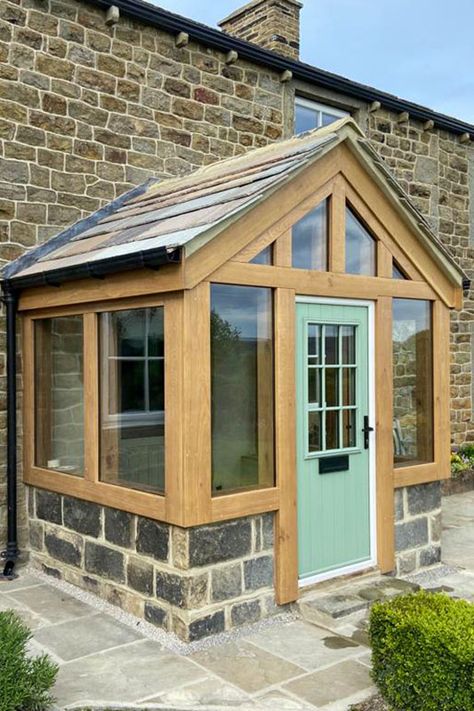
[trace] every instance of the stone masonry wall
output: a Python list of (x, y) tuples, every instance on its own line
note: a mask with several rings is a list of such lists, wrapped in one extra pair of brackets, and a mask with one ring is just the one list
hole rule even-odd
[[(369, 114), (367, 125), (363, 127), (375, 147), (418, 208), (428, 220), (441, 240), (470, 278), (474, 279), (474, 227), (470, 222), (473, 201), (470, 192), (469, 170), (474, 164), (474, 152), (470, 145), (459, 141), (459, 137), (436, 129), (425, 130), (420, 122), (410, 121), (399, 123), (397, 114), (380, 109)], [(453, 442), (458, 445), (466, 441), (474, 441), (474, 429), (472, 391), (472, 373), (471, 335), (474, 318), (474, 293), (472, 289), (465, 297), (463, 311), (451, 313), (451, 427)]]
[[(240, 60), (231, 65), (225, 63), (225, 55), (190, 41), (186, 47), (176, 48), (174, 36), (123, 17), (114, 27), (106, 26), (103, 11), (81, 0), (0, 0), (0, 267), (152, 175), (163, 177), (183, 174), (207, 164), (280, 138), (292, 124), (289, 86), (280, 82), (279, 75)], [(5, 459), (4, 320), (0, 320), (0, 550), (5, 542), (6, 508)], [(25, 531), (24, 507), (20, 501), (20, 535)]]
[(98, 595), (109, 602), (165, 630), (175, 632), (183, 641), (191, 641), (257, 620), (275, 613), (273, 586), (273, 514), (267, 514), (188, 529), (180, 528), (66, 496), (30, 487), (28, 499), (30, 536), (33, 563), (46, 572)]
[(421, 568), (429, 566), (439, 562), (441, 557), (441, 481), (402, 488), (395, 491), (395, 537), (396, 559), (396, 573), (400, 575), (414, 572)]

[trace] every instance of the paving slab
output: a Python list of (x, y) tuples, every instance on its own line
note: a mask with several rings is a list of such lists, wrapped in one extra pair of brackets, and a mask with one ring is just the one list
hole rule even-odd
[(368, 667), (356, 661), (351, 660), (342, 662), (322, 671), (317, 671), (285, 684), (284, 687), (297, 696), (319, 708), (323, 707), (331, 703), (348, 698), (360, 692), (372, 693), (373, 685)]
[(17, 602), (51, 623), (61, 622), (86, 616), (94, 613), (95, 611), (92, 607), (51, 585), (42, 584), (35, 586), (17, 590), (6, 596)]
[(215, 647), (193, 654), (189, 658), (209, 670), (248, 693), (254, 693), (305, 673), (304, 669), (288, 661), (244, 641), (238, 641)]
[(202, 680), (179, 689), (175, 689), (165, 694), (143, 700), (142, 703), (145, 706), (152, 703), (188, 708), (190, 707), (195, 708), (201, 706), (223, 706), (229, 708), (240, 707), (245, 704), (251, 704), (250, 696), (236, 687), (226, 683), (215, 677), (207, 677)]
[(365, 653), (366, 648), (348, 639), (335, 635), (328, 631), (302, 621), (296, 621), (277, 628), (271, 628), (247, 637), (248, 641), (269, 652), (279, 656), (309, 671), (330, 665), (345, 659)]
[(83, 703), (88, 706), (93, 699), (95, 704), (117, 704), (132, 703), (138, 700), (167, 692), (206, 676), (206, 672), (198, 667), (186, 658), (163, 651), (161, 645), (150, 640), (141, 640), (108, 651), (90, 655), (84, 658), (63, 664), (60, 668), (54, 693), (63, 705)]
[(299, 699), (290, 695), (278, 689), (267, 692), (261, 696), (255, 697), (255, 703), (258, 709), (273, 711), (312, 711), (315, 707)]
[(101, 651), (142, 639), (142, 635), (105, 614), (101, 613), (68, 621), (48, 627), (44, 627), (36, 632), (35, 637), (36, 641), (46, 647), (64, 661), (68, 661)]

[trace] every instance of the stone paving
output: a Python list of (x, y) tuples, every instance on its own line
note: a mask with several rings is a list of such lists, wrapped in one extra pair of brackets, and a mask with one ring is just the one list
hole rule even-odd
[[(47, 651), (60, 666), (56, 687), (57, 709), (108, 708), (137, 708), (194, 711), (234, 709), (241, 711), (308, 711), (316, 709), (343, 711), (374, 693), (370, 677), (370, 655), (364, 630), (367, 611), (364, 606), (348, 614), (339, 615), (309, 620), (287, 614), (234, 633), (228, 633), (187, 648), (143, 622), (128, 616), (85, 593), (34, 572), (21, 570), (18, 579), (0, 584), (0, 610), (14, 608), (33, 630), (32, 653)], [(443, 502), (443, 565), (411, 577), (410, 582), (474, 600), (474, 496), (474, 492), (446, 498)], [(357, 582), (357, 588), (370, 598), (380, 582), (368, 577)], [(385, 578), (384, 595), (395, 593), (399, 581)]]

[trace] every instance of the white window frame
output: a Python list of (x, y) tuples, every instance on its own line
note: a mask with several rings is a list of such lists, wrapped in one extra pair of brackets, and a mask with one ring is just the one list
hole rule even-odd
[(336, 119), (350, 116), (350, 112), (328, 105), (305, 98), (297, 95), (295, 98), (295, 119), (296, 117), (296, 107), (300, 106), (314, 110), (315, 113), (318, 113), (318, 122), (316, 128), (320, 128), (322, 125), (322, 113), (326, 113), (335, 117)]
[[(164, 410), (150, 410), (149, 405), (149, 370), (148, 366), (150, 361), (165, 361), (165, 356), (148, 356), (148, 339), (150, 320), (149, 309), (154, 308), (165, 308), (161, 306), (157, 307), (146, 307), (142, 308), (146, 312), (145, 325), (145, 356), (111, 356), (109, 349), (109, 333), (111, 328), (110, 317), (112, 312), (102, 312), (101, 317), (102, 324), (106, 325), (102, 338), (104, 338), (104, 347), (102, 354), (104, 361), (102, 365), (104, 374), (101, 391), (102, 409), (102, 423), (105, 428), (116, 427), (119, 423), (124, 427), (140, 427), (155, 424), (164, 424), (165, 414)], [(145, 408), (141, 411), (122, 413), (110, 413), (108, 400), (109, 376), (109, 365), (111, 360), (118, 361), (139, 361), (145, 363)]]

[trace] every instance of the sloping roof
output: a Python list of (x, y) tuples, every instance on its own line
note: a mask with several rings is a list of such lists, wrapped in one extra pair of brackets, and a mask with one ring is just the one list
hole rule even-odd
[[(297, 60), (294, 60), (196, 21), (169, 11), (143, 0), (114, 0), (113, 4), (119, 7), (121, 14), (176, 35), (182, 31), (188, 33), (191, 39), (226, 53), (230, 50), (236, 50), (240, 57), (277, 72), (282, 72), (287, 69), (291, 71), (294, 78), (369, 102), (378, 101), (386, 108), (398, 112), (408, 111), (412, 117), (421, 121), (433, 120), (436, 126), (457, 134), (469, 133), (474, 138), (474, 124), (441, 113), (424, 106), (370, 86), (349, 79)], [(111, 0), (88, 0), (106, 12), (110, 6)]]
[(202, 168), (186, 176), (161, 181), (153, 179), (139, 187), (10, 264), (3, 272), (2, 277), (18, 287), (59, 283), (64, 280), (84, 276), (99, 276), (103, 273), (179, 260), (183, 250), (187, 257), (254, 207), (311, 163), (317, 160), (341, 141), (345, 141), (366, 165), (389, 198), (399, 208), (402, 204), (405, 215), (437, 261), (441, 263), (455, 283), (460, 283), (464, 275), (434, 234), (420, 212), (416, 209), (352, 119), (345, 118), (330, 125)]

